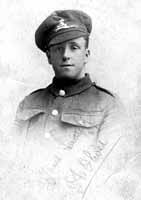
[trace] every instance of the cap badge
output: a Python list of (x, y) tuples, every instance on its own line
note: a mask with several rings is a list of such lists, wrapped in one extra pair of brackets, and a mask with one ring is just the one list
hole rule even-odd
[(74, 28), (73, 27), (75, 28), (78, 27), (78, 26), (74, 24), (75, 25), (70, 25), (66, 24), (63, 18), (62, 17), (59, 21), (59, 23), (56, 28), (55, 30), (56, 32), (62, 29)]

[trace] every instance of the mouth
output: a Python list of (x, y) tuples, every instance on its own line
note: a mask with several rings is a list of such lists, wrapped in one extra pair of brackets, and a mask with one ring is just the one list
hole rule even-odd
[(62, 66), (60, 67), (66, 68), (73, 67), (75, 65), (69, 64), (63, 64), (59, 66)]

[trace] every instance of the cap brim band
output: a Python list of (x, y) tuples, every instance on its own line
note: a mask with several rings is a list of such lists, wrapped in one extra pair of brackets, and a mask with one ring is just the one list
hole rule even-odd
[(72, 31), (65, 32), (57, 35), (51, 39), (48, 45), (48, 48), (53, 45), (56, 45), (67, 41), (73, 39), (78, 38), (84, 36), (88, 36), (88, 33), (79, 31), (77, 30), (72, 30), (74, 31), (70, 30)]

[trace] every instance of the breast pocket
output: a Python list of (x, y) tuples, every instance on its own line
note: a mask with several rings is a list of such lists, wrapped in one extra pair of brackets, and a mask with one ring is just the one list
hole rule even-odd
[(61, 118), (61, 122), (64, 123), (69, 124), (73, 126), (81, 127), (85, 129), (85, 128), (88, 129), (93, 128), (97, 128), (99, 127), (101, 123), (103, 118), (103, 114), (102, 113), (98, 111), (93, 112), (89, 113), (91, 112), (82, 112), (74, 110), (70, 111), (67, 111), (62, 113)]

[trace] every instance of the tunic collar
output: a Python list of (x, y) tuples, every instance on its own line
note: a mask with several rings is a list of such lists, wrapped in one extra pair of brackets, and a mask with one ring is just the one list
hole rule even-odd
[(64, 98), (65, 97), (71, 96), (77, 94), (78, 94), (91, 87), (93, 84), (90, 78), (89, 74), (85, 74), (85, 76), (80, 80), (73, 80), (69, 81), (65, 80), (61, 80), (61, 81), (57, 79), (54, 77), (51, 85), (50, 86), (50, 91), (53, 95), (58, 96), (60, 96), (59, 93), (60, 90), (64, 90), (65, 92)]

